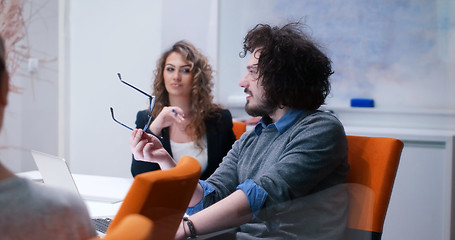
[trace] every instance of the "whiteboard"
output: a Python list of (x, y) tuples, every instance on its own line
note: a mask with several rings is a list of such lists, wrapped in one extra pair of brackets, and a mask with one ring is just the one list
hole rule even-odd
[(291, 0), (287, 1), (271, 0), (254, 0), (245, 2), (238, 1), (222, 1), (220, 9), (220, 83), (225, 91), (220, 93), (221, 101), (227, 103), (236, 101), (243, 93), (236, 84), (245, 72), (240, 63), (238, 55), (245, 33), (258, 23), (267, 23), (273, 25), (282, 25), (287, 22), (300, 20), (308, 25), (306, 31), (323, 46), (324, 50), (332, 60), (335, 73), (332, 77), (332, 93), (328, 99), (329, 105), (348, 106), (351, 98), (374, 98), (377, 107), (386, 108), (454, 109), (455, 72), (451, 68), (455, 63), (455, 22), (452, 17), (455, 7), (450, 0), (427, 1), (423, 0), (396, 1), (392, 0), (378, 1), (347, 0), (343, 1), (327, 0)]

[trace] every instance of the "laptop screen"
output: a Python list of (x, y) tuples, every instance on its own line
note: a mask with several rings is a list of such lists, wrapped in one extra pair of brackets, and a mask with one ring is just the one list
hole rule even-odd
[(40, 172), (44, 182), (46, 185), (55, 187), (65, 189), (74, 193), (79, 194), (78, 190), (66, 161), (62, 158), (48, 154), (32, 150), (32, 154), (35, 162)]

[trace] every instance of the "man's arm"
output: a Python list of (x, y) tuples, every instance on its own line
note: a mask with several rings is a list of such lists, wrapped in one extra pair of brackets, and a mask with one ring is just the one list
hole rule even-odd
[(203, 189), (201, 185), (199, 184), (197, 184), (195, 191), (193, 194), (191, 201), (190, 199), (189, 207), (193, 207), (199, 203), (202, 200), (203, 196)]
[[(205, 209), (189, 217), (193, 224), (198, 235), (210, 233), (234, 227), (239, 226), (250, 221), (252, 217), (252, 212), (249, 205), (247, 197), (242, 190), (237, 190), (225, 198)], [(176, 239), (183, 239), (189, 236), (189, 230), (185, 223), (180, 225), (180, 226), (176, 234)], [(185, 229), (186, 231), (187, 235), (185, 236)], [(200, 188), (199, 184), (197, 188)], [(184, 231), (183, 227), (185, 227)]]

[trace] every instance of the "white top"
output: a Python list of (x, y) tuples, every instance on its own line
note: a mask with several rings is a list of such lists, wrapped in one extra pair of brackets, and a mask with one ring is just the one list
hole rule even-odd
[(179, 143), (173, 142), (175, 141), (170, 141), (172, 152), (174, 159), (177, 163), (181, 158), (181, 157), (185, 155), (190, 156), (194, 158), (200, 163), (201, 167), (201, 173), (203, 173), (206, 169), (208, 164), (207, 147), (207, 140), (205, 136), (204, 138), (203, 147), (202, 151), (198, 148), (194, 142)]

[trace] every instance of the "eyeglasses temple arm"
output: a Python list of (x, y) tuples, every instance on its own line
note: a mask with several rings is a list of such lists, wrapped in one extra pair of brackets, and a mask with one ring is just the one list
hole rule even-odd
[[(113, 111), (113, 109), (114, 108), (110, 107), (111, 115), (113, 120), (120, 125), (132, 131), (134, 130), (130, 127), (126, 125), (115, 119)], [(143, 131), (145, 134), (145, 132), (148, 128), (151, 122), (151, 118), (149, 118), (149, 120), (145, 127), (144, 127)], [(159, 139), (163, 139), (163, 137), (157, 136), (157, 135), (153, 133), (149, 133)]]
[(129, 127), (126, 125), (115, 119), (113, 109), (111, 106), (110, 109), (112, 118), (114, 121), (122, 126), (123, 126), (128, 129), (132, 131), (134, 130), (130, 127)]
[(117, 73), (117, 75), (120, 81), (125, 84), (134, 89), (147, 96), (150, 98), (154, 98), (153, 97), (145, 92), (134, 86), (130, 84), (123, 80), (120, 73)]

